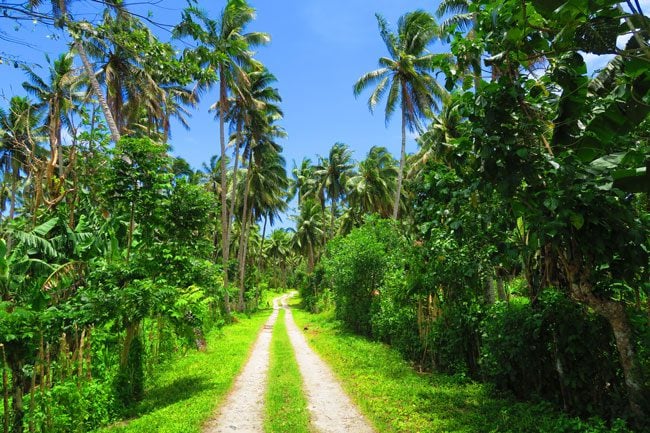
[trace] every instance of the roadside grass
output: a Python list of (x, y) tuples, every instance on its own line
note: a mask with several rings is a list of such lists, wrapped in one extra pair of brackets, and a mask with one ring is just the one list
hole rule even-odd
[(284, 319), (285, 310), (281, 309), (274, 328), (271, 346), (271, 353), (268, 385), (266, 397), (266, 410), (264, 428), (266, 433), (311, 433), (307, 402), (303, 391), (302, 380), (294, 352), (289, 340)]
[[(419, 374), (394, 350), (386, 345), (344, 332), (334, 317), (332, 311), (314, 315), (297, 308), (292, 311), (297, 324), (302, 328), (307, 327), (306, 336), (311, 346), (331, 367), (346, 391), (380, 432), (468, 432), (510, 432), (514, 433), (561, 432), (610, 432), (601, 421), (586, 422), (560, 414), (549, 405), (517, 402), (507, 398), (496, 398), (488, 385), (473, 382), (463, 378), (437, 374)], [(611, 432), (628, 431), (620, 425)]]
[(243, 366), (259, 331), (268, 318), (269, 310), (254, 313), (250, 318), (239, 316), (238, 321), (208, 335), (208, 348), (206, 352), (191, 352), (184, 357), (175, 359), (164, 365), (154, 383), (147, 389), (144, 400), (134, 409), (134, 419), (122, 421), (96, 431), (102, 433), (108, 432), (131, 433), (199, 433), (204, 423), (213, 416), (217, 406), (223, 401), (235, 378)]

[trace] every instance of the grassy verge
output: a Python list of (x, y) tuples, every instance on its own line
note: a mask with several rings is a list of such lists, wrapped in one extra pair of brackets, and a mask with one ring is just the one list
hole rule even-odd
[(202, 424), (212, 416), (218, 404), (222, 402), (245, 361), (261, 327), (268, 317), (270, 311), (266, 310), (255, 314), (248, 318), (239, 318), (239, 322), (225, 327), (220, 331), (208, 335), (208, 349), (205, 353), (193, 352), (184, 357), (172, 361), (164, 366), (154, 385), (146, 393), (145, 398), (136, 408), (136, 418), (115, 424), (98, 432), (145, 433), (185, 433), (200, 432)]
[(307, 327), (307, 338), (310, 344), (332, 368), (341, 381), (344, 388), (364, 413), (377, 427), (379, 432), (565, 432), (602, 432), (609, 431), (598, 422), (588, 423), (558, 414), (549, 405), (524, 403), (494, 397), (488, 386), (444, 375), (416, 373), (398, 353), (385, 345), (342, 332), (331, 313), (313, 315), (294, 308), (294, 317), (300, 328)]
[(280, 309), (280, 314), (274, 328), (271, 349), (269, 380), (266, 397), (266, 414), (264, 426), (266, 433), (307, 433), (311, 431), (309, 425), (309, 414), (307, 408), (307, 402), (303, 392), (301, 377), (292, 347), (289, 340), (284, 319), (285, 311)]

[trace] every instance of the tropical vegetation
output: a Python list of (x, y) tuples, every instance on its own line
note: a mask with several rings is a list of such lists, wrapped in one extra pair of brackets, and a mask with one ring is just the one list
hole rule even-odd
[[(326, 155), (307, 155), (288, 172), (283, 154), (282, 100), (274, 74), (255, 57), (271, 36), (250, 30), (256, 10), (244, 0), (228, 0), (214, 18), (191, 0), (167, 40), (160, 40), (149, 18), (135, 14), (121, 1), (99, 1), (103, 11), (94, 20), (78, 19), (74, 9), (88, 2), (34, 0), (18, 4), (0, 2), (1, 22), (33, 20), (49, 25), (70, 41), (70, 51), (46, 59), (46, 70), (15, 62), (25, 75), (24, 91), (0, 103), (0, 346), (4, 433), (91, 431), (132, 416), (134, 429), (168, 425), (171, 431), (195, 431), (226, 392), (263, 320), (257, 309), (268, 307), (270, 291), (300, 290), (302, 311), (296, 315), (315, 346), (373, 422), (386, 431), (644, 431), (650, 427), (650, 25), (639, 2), (583, 1), (442, 1), (437, 10), (405, 11), (394, 29), (377, 13), (378, 35), (388, 52), (375, 69), (351, 83), (350, 99), (368, 94), (371, 113), (383, 102), (386, 123), (397, 110), (402, 118), (399, 156), (378, 145), (357, 156), (346, 142), (334, 142)], [(189, 113), (214, 89), (215, 151), (198, 170), (171, 152), (172, 124), (190, 127)], [(286, 411), (290, 425), (308, 429), (297, 369), (282, 327), (275, 335), (270, 411)], [(198, 388), (188, 419), (158, 418), (157, 406), (179, 402), (169, 388)], [(607, 56), (607, 65), (592, 74), (585, 61), (587, 55)], [(417, 135), (418, 150), (410, 155), (406, 152), (407, 130)], [(290, 428), (268, 413), (268, 429)], [(215, 376), (205, 363), (228, 358)], [(282, 217), (293, 222), (293, 228), (274, 228)]]

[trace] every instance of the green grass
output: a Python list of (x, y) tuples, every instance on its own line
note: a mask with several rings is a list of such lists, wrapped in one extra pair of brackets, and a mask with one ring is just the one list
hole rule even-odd
[(343, 332), (330, 311), (316, 316), (294, 308), (294, 317), (300, 328), (308, 327), (306, 335), (310, 344), (332, 368), (347, 392), (380, 432), (514, 432), (599, 432), (610, 431), (598, 423), (587, 423), (558, 414), (547, 404), (536, 404), (516, 402), (505, 398), (495, 398), (488, 385), (471, 382), (465, 379), (438, 374), (420, 374), (414, 371), (397, 352), (385, 345)]
[(199, 433), (204, 422), (213, 417), (217, 406), (223, 401), (235, 378), (243, 366), (258, 333), (270, 313), (266, 310), (252, 315), (250, 318), (239, 318), (239, 322), (225, 327), (221, 331), (208, 334), (208, 350), (204, 353), (194, 352), (165, 364), (155, 382), (147, 391), (144, 399), (135, 410), (136, 418), (115, 424), (98, 432), (143, 433)]
[(307, 402), (303, 392), (302, 381), (293, 349), (289, 340), (284, 319), (285, 311), (281, 310), (274, 328), (271, 349), (271, 354), (268, 385), (266, 397), (266, 413), (264, 426), (266, 433), (310, 433), (309, 413), (307, 409)]

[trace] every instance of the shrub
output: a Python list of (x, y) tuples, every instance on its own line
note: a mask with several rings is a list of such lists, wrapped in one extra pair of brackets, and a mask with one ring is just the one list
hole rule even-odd
[(582, 415), (598, 414), (611, 419), (624, 412), (627, 402), (623, 392), (624, 388), (611, 332), (605, 320), (570, 301), (557, 291), (547, 290), (536, 305), (525, 302), (509, 304), (498, 304), (491, 308), (482, 324), (482, 370), (486, 377), (501, 389), (511, 390), (519, 398), (540, 397), (552, 401), (570, 411)]

